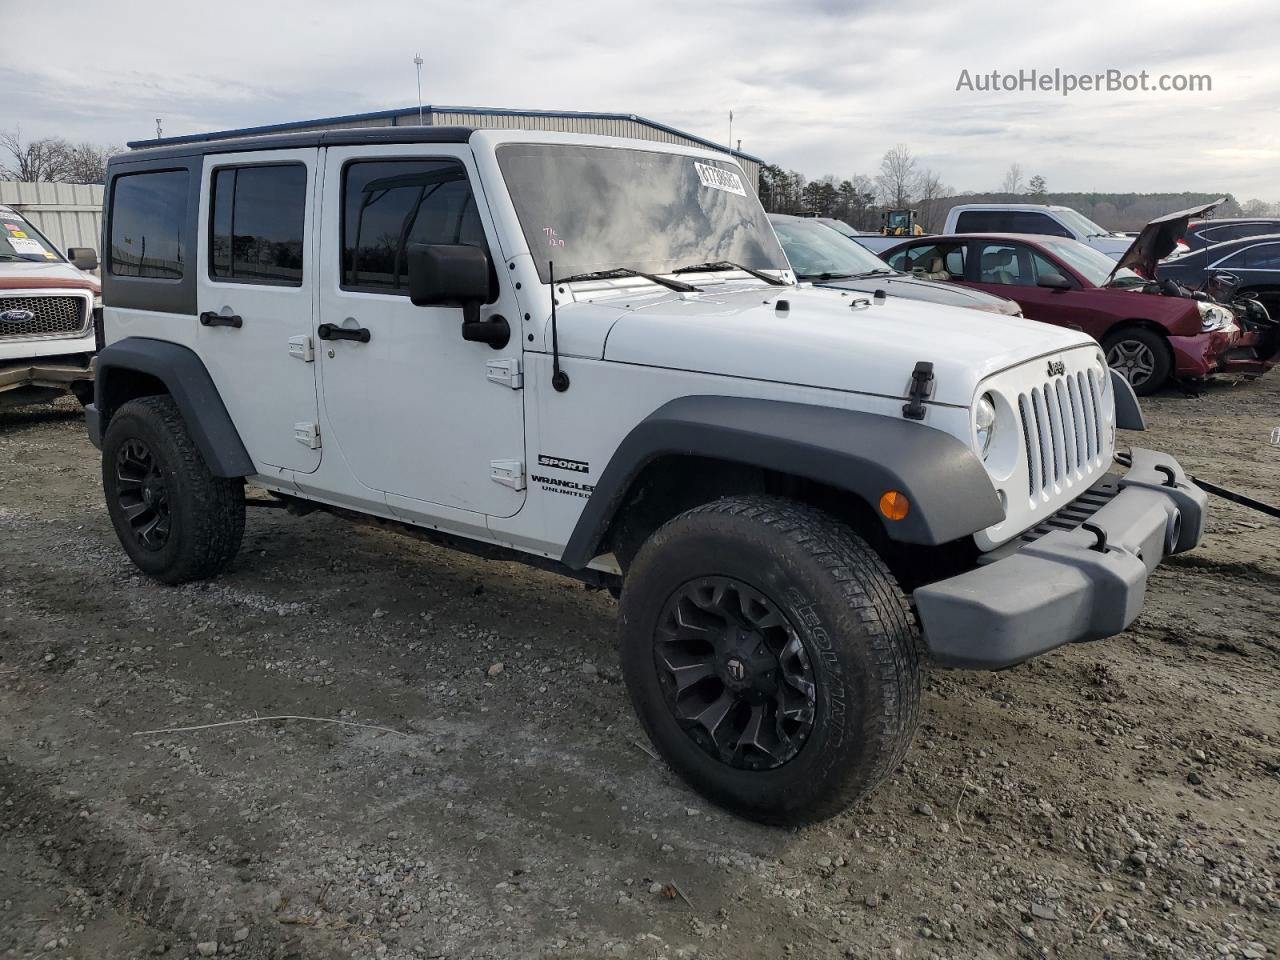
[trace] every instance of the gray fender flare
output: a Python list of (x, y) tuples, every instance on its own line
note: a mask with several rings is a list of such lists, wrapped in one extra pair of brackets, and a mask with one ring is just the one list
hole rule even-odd
[(207, 369), (195, 352), (180, 344), (148, 338), (129, 337), (108, 345), (97, 354), (94, 401), (88, 415), (92, 440), (99, 445), (121, 396), (118, 386), (132, 373), (142, 373), (161, 381), (171, 395), (207, 465), (215, 477), (249, 477), (257, 472)]
[(894, 489), (907, 495), (911, 505), (906, 519), (884, 523), (890, 538), (907, 543), (934, 545), (949, 542), (1000, 522), (1005, 516), (994, 487), (975, 453), (951, 435), (919, 423), (876, 414), (790, 402), (725, 396), (689, 396), (670, 401), (645, 418), (623, 439), (598, 480), (562, 555), (562, 563), (575, 570), (585, 567), (596, 554), (633, 481), (645, 466), (664, 455), (685, 455), (712, 458), (799, 476), (856, 494), (875, 510), (883, 493)]
[(1116, 370), (1110, 368), (1110, 376), (1112, 381), (1117, 427), (1137, 431), (1145, 431), (1145, 420), (1140, 404), (1131, 384)]

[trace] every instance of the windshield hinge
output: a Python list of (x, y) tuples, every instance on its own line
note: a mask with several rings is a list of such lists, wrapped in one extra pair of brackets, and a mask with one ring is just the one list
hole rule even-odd
[(920, 361), (915, 364), (911, 377), (911, 381), (908, 393), (908, 402), (903, 407), (903, 414), (904, 418), (916, 420), (924, 420), (926, 410), (924, 402), (932, 394), (934, 381), (933, 366), (932, 362)]

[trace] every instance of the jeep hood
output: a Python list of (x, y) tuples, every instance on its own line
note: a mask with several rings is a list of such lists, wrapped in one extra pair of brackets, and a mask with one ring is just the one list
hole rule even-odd
[(1225, 198), (1220, 198), (1212, 203), (1168, 214), (1154, 219), (1147, 223), (1120, 258), (1107, 281), (1109, 283), (1120, 269), (1129, 268), (1147, 280), (1156, 280), (1156, 267), (1159, 262), (1173, 252), (1184, 236), (1190, 220), (1200, 217), (1225, 202)]
[(862, 294), (819, 288), (755, 286), (723, 292), (712, 289), (699, 293), (619, 297), (562, 305), (558, 321), (561, 352), (616, 362), (884, 396), (906, 397), (916, 362), (933, 362), (935, 378), (931, 401), (968, 407), (979, 382), (993, 373), (1036, 358), (1079, 347), (1098, 348), (1094, 340), (1083, 333), (1019, 318), (895, 297), (855, 308), (851, 304), (872, 299)]
[(814, 281), (816, 286), (873, 294), (877, 290), (884, 290), (888, 296), (988, 311), (994, 313), (1012, 316), (1020, 313), (1020, 307), (1016, 302), (981, 290), (960, 286), (948, 281), (930, 280), (903, 273), (826, 281)]

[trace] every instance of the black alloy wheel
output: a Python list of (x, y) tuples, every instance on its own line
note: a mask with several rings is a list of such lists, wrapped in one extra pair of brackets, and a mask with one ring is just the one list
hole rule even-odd
[(168, 541), (172, 526), (171, 508), (169, 487), (158, 459), (144, 441), (135, 437), (129, 439), (119, 448), (116, 458), (116, 497), (118, 506), (139, 546), (151, 552), (162, 550)]
[(741, 770), (772, 770), (790, 761), (801, 751), (812, 732), (816, 709), (816, 680), (810, 656), (797, 632), (775, 604), (760, 591), (732, 577), (710, 576), (685, 583), (671, 595), (660, 618), (654, 640), (654, 658), (666, 703), (684, 732), (707, 754), (725, 764)]

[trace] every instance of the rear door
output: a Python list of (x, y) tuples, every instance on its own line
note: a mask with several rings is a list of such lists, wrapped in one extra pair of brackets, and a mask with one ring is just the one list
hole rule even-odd
[(209, 371), (251, 457), (265, 475), (280, 471), (314, 472), (319, 466), (321, 453), (317, 422), (318, 404), (311, 338), (315, 294), (314, 217), (318, 170), (317, 148), (206, 156), (202, 173), (197, 288), (199, 353)]

